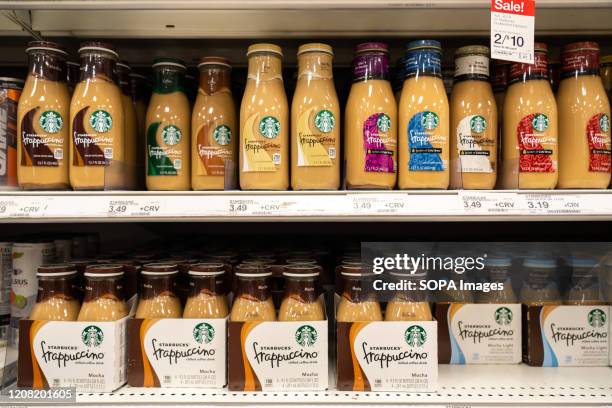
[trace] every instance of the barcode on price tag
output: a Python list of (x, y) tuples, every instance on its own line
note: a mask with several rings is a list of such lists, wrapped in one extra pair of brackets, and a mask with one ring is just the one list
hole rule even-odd
[(491, 58), (533, 64), (534, 62), (534, 42), (535, 0), (491, 0)]

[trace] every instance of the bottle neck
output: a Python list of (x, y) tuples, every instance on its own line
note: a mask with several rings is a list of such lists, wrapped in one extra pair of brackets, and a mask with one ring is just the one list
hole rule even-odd
[(315, 79), (325, 79), (329, 80), (333, 79), (332, 56), (326, 53), (316, 52), (309, 52), (301, 54), (298, 58), (298, 80), (303, 78), (308, 80)]
[(115, 73), (116, 61), (112, 58), (99, 54), (86, 54), (81, 57), (81, 62), (80, 81), (95, 79), (100, 79), (116, 83)]
[(196, 277), (192, 276), (189, 284), (191, 289), (190, 292), (190, 297), (196, 297), (201, 294), (204, 294), (210, 296), (221, 296), (225, 295), (225, 290), (224, 286), (223, 274), (218, 276), (208, 276)]
[(284, 297), (297, 297), (306, 303), (313, 303), (317, 301), (317, 293), (316, 280), (313, 278), (310, 279), (306, 278), (287, 278), (285, 281), (285, 290)]
[(141, 295), (142, 299), (151, 299), (160, 296), (175, 296), (175, 275), (153, 276), (142, 275), (142, 284)]
[(76, 275), (57, 278), (38, 278), (38, 289), (36, 302), (39, 303), (43, 302), (49, 298), (60, 296), (67, 300), (73, 300), (75, 295), (73, 292), (73, 287), (72, 282), (76, 277)]
[(378, 53), (370, 53), (360, 54), (355, 57), (353, 61), (353, 82), (364, 82), (370, 80), (374, 80), (378, 79), (383, 80), (388, 80), (389, 75), (389, 57), (387, 52), (380, 52)]
[(248, 64), (248, 80), (254, 80), (257, 82), (277, 80), (282, 81), (282, 63), (280, 58), (274, 54), (256, 54), (249, 57)]
[(245, 297), (257, 301), (265, 301), (270, 298), (270, 292), (268, 284), (268, 280), (265, 278), (246, 278), (246, 279), (238, 277), (237, 292), (237, 297)]
[(58, 54), (47, 52), (33, 52), (28, 55), (29, 74), (37, 78), (41, 79), (58, 82), (66, 81), (67, 76), (65, 59)]
[(356, 278), (350, 278), (344, 277), (344, 285), (343, 290), (342, 297), (351, 302), (356, 303), (368, 301), (374, 301), (376, 300), (372, 293), (371, 282), (368, 280)]
[(211, 66), (200, 69), (199, 89), (207, 95), (211, 95), (223, 91), (230, 91), (231, 78), (230, 69), (225, 67), (214, 66)]
[(170, 69), (162, 67), (155, 70), (154, 77), (154, 87), (153, 92), (155, 93), (162, 94), (178, 92), (184, 92), (184, 78), (185, 74), (182, 70)]
[(127, 96), (131, 96), (131, 88), (129, 74), (129, 70), (123, 67), (118, 66), (116, 70), (116, 75), (119, 87), (123, 95)]
[(124, 300), (122, 278), (119, 277), (115, 278), (96, 278), (86, 277), (85, 291), (84, 302), (91, 302), (103, 297), (106, 298), (113, 298), (122, 301)]

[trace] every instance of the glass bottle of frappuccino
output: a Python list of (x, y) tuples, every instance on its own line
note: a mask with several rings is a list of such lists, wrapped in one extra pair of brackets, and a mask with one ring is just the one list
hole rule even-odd
[(190, 266), (188, 273), (190, 281), (190, 293), (186, 303), (183, 315), (184, 318), (225, 318), (229, 312), (226, 294), (226, 286), (224, 276), (226, 273), (226, 265), (219, 263), (198, 263)]
[(512, 261), (509, 257), (497, 256), (489, 256), (486, 260), (484, 269), (481, 274), (481, 282), (487, 284), (493, 283), (497, 285), (503, 285), (503, 289), (499, 290), (492, 290), (488, 292), (480, 291), (476, 294), (478, 303), (517, 303), (517, 298), (513, 288), (511, 279), (510, 278), (512, 265)]
[(117, 264), (99, 264), (87, 266), (84, 274), (85, 280), (85, 293), (83, 302), (78, 317), (77, 321), (113, 321), (120, 320), (128, 314), (128, 310), (124, 297), (122, 284), (124, 273), (124, 266)]
[(573, 305), (599, 305), (606, 304), (605, 299), (601, 290), (599, 282), (600, 278), (599, 273), (599, 266), (596, 259), (587, 257), (571, 257), (567, 263), (572, 270), (570, 283), (566, 298), (566, 303)]
[(235, 276), (237, 280), (237, 289), (231, 310), (230, 321), (272, 321), (276, 320), (276, 313), (269, 285), (269, 280), (272, 275), (272, 271), (270, 266), (257, 263), (250, 264), (241, 264), (236, 267), (235, 272)]
[(526, 258), (523, 264), (526, 274), (526, 280), (521, 288), (520, 297), (520, 301), (525, 304), (538, 306), (541, 305), (556, 305), (561, 304), (561, 297), (557, 281), (559, 276), (556, 276), (557, 266), (555, 259), (549, 258)]
[(121, 92), (114, 79), (115, 66), (118, 55), (111, 45), (99, 42), (87, 42), (82, 44), (79, 53), (81, 60), (81, 76), (73, 95), (70, 107), (70, 130), (71, 134), (70, 153), (70, 185), (76, 190), (99, 190), (124, 188), (126, 184), (126, 176), (124, 171), (125, 149), (124, 116)]
[[(385, 312), (385, 321), (427, 321), (432, 320), (432, 315), (430, 306), (427, 297), (427, 293), (423, 290), (416, 289), (408, 290), (398, 291), (387, 304)], [(390, 273), (391, 277), (396, 281), (405, 281), (412, 280), (416, 282), (421, 279), (425, 279), (426, 273), (421, 272), (413, 273), (398, 270)]]
[(121, 90), (125, 124), (125, 164), (126, 188), (131, 189), (136, 189), (138, 184), (138, 166), (137, 168), (138, 157), (141, 153), (138, 147), (138, 131), (135, 107), (131, 97), (131, 85), (129, 76), (131, 69), (129, 65), (124, 61), (119, 61), (116, 65), (116, 72), (118, 84)]
[(177, 318), (181, 317), (183, 312), (180, 300), (176, 293), (176, 280), (179, 272), (177, 264), (169, 263), (152, 263), (143, 265), (141, 272), (141, 295), (136, 312), (135, 318), (151, 319), (152, 318)]
[(70, 97), (66, 81), (66, 52), (62, 46), (56, 43), (43, 41), (29, 42), (27, 50), (29, 71), (18, 105), (17, 133), (18, 137), (17, 149), (18, 165), (17, 172), (19, 187), (26, 189), (66, 189), (69, 185), (67, 156), (69, 148), (70, 132), (69, 116), (70, 104)]
[(29, 319), (34, 320), (67, 321), (76, 321), (79, 313), (80, 304), (74, 289), (74, 282), (77, 276), (77, 270), (74, 264), (59, 264), (59, 265), (40, 266), (37, 273), (38, 283), (38, 290), (36, 302), (30, 314)]
[(280, 306), (278, 320), (281, 321), (316, 321), (325, 319), (325, 313), (322, 302), (318, 298), (317, 282), (322, 269), (320, 266), (314, 264), (298, 263), (293, 263), (284, 267), (283, 276), (285, 280), (284, 284), (285, 290), (283, 299)]
[(339, 265), (338, 271), (343, 283), (341, 298), (338, 304), (336, 312), (336, 321), (343, 322), (383, 321), (383, 319), (381, 307), (373, 291), (371, 282), (374, 275), (371, 271), (366, 270), (361, 264), (353, 264), (349, 265)]

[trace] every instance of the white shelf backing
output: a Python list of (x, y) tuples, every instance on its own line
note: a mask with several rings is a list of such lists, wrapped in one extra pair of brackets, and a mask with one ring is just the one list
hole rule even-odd
[(612, 220), (612, 190), (563, 190), (559, 191), (344, 191), (322, 192), (255, 192), (238, 191), (216, 192), (67, 192), (48, 193), (18, 192), (0, 192), (0, 222), (40, 222), (63, 221), (69, 222), (140, 221), (271, 221), (285, 220), (306, 221), (461, 221), (483, 220), (494, 221), (539, 220)]

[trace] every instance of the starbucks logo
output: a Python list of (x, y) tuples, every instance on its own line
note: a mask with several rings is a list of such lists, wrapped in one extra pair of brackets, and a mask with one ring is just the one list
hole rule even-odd
[(231, 139), (231, 131), (229, 127), (225, 125), (220, 125), (215, 128), (213, 132), (213, 137), (216, 142), (220, 145), (227, 145), (230, 143)]
[(604, 311), (600, 309), (594, 309), (589, 312), (588, 317), (588, 321), (590, 326), (596, 328), (598, 328), (603, 327), (606, 321), (606, 315)]
[(104, 337), (103, 331), (99, 327), (92, 325), (88, 326), (82, 331), (81, 338), (86, 347), (98, 347), (102, 344)]
[(266, 116), (260, 121), (259, 126), (259, 130), (262, 136), (269, 139), (274, 139), (279, 135), (281, 126), (279, 121), (274, 117), (270, 116)]
[(329, 133), (334, 129), (335, 125), (335, 120), (334, 116), (332, 112), (328, 110), (320, 110), (315, 117), (315, 125), (319, 131), (325, 133)]
[(487, 127), (487, 124), (485, 118), (479, 115), (473, 117), (470, 121), (470, 127), (473, 132), (477, 133), (481, 133), (485, 131)]
[(420, 347), (424, 345), (426, 341), (427, 337), (426, 332), (424, 328), (418, 325), (414, 325), (409, 327), (405, 332), (404, 337), (407, 344), (411, 347)]
[(173, 125), (168, 125), (162, 129), (162, 134), (161, 132), (162, 139), (166, 145), (175, 145), (180, 142), (182, 138), (182, 134), (181, 130), (177, 127)]
[(385, 133), (389, 131), (391, 127), (391, 120), (389, 116), (385, 114), (381, 114), (377, 120), (377, 127), (379, 131)]
[(318, 334), (315, 328), (309, 325), (304, 325), (299, 327), (295, 334), (295, 339), (298, 345), (305, 347), (313, 346), (318, 338)]
[(600, 118), (599, 125), (600, 123), (600, 127), (603, 132), (607, 132), (610, 128), (610, 119), (608, 115), (607, 114), (603, 114)]
[(61, 129), (63, 125), (63, 120), (61, 116), (58, 112), (54, 111), (46, 111), (41, 114), (39, 119), (39, 123), (41, 127), (46, 132), (52, 134), (58, 133)]
[(536, 114), (532, 120), (532, 126), (536, 131), (541, 132), (545, 131), (548, 127), (549, 125), (549, 121), (546, 115), (542, 114)]
[(203, 322), (196, 325), (193, 330), (193, 335), (196, 342), (201, 343), (207, 344), (211, 342), (214, 338), (215, 334), (215, 329), (209, 324)]
[(436, 113), (428, 111), (424, 112), (421, 120), (421, 124), (424, 128), (426, 130), (432, 130), (434, 129), (438, 126), (439, 122), (439, 117)]
[(512, 322), (513, 318), (513, 314), (511, 310), (509, 308), (505, 307), (501, 307), (497, 309), (496, 310), (494, 314), (494, 318), (497, 324), (502, 325), (508, 325)]
[(90, 125), (96, 132), (101, 133), (106, 133), (112, 128), (113, 122), (111, 115), (107, 112), (103, 110), (96, 110), (90, 115), (89, 120)]

